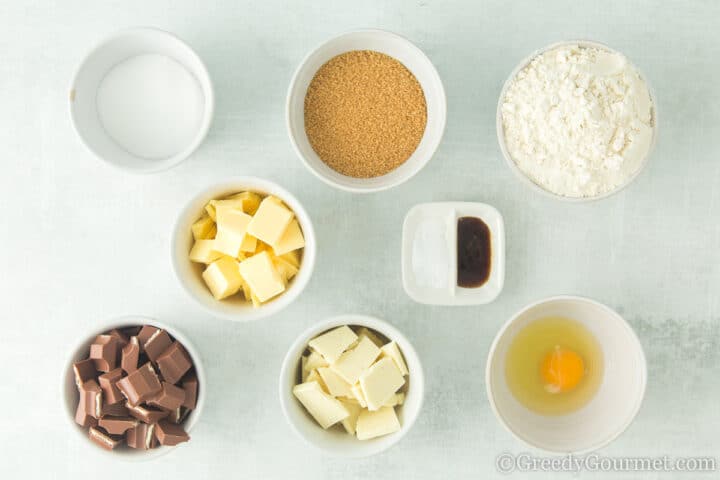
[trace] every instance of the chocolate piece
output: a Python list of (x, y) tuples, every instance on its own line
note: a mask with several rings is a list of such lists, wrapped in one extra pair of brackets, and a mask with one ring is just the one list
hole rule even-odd
[(146, 406), (141, 405), (133, 406), (126, 404), (129, 414), (135, 418), (149, 424), (155, 423), (169, 415), (168, 411), (154, 409)]
[(115, 337), (108, 335), (99, 335), (94, 341), (90, 348), (90, 358), (94, 361), (96, 369), (102, 372), (108, 372), (116, 367), (118, 347), (117, 339)]
[(184, 389), (173, 385), (167, 382), (162, 382), (162, 389), (157, 395), (147, 401), (147, 404), (169, 410), (174, 410), (180, 407), (183, 403), (185, 399), (185, 393)]
[(181, 426), (167, 421), (168, 420), (162, 420), (157, 423), (154, 433), (160, 444), (166, 446), (173, 446), (189, 440), (189, 436)]
[(79, 387), (82, 383), (90, 379), (94, 379), (97, 374), (94, 361), (91, 359), (86, 359), (74, 363), (72, 368), (74, 373), (76, 385)]
[(134, 336), (130, 338), (130, 339), (127, 345), (122, 350), (121, 367), (126, 373), (131, 373), (137, 370), (140, 352), (140, 346), (138, 337)]
[[(79, 425), (85, 428), (89, 427), (96, 426), (98, 422), (98, 420), (87, 412), (85, 408), (85, 402), (81, 400), (78, 402), (78, 406), (76, 410), (75, 418), (75, 422)], [(81, 395), (81, 399), (83, 398)]]
[(89, 438), (103, 448), (109, 450), (113, 450), (123, 442), (123, 438), (115, 435), (111, 435), (106, 432), (99, 427), (90, 427), (89, 432)]
[(112, 416), (121, 417), (128, 416), (129, 412), (124, 402), (111, 404), (104, 402), (102, 408), (102, 416)]
[(167, 350), (172, 344), (172, 340), (165, 330), (158, 330), (146, 341), (143, 347), (146, 354), (151, 361), (155, 362), (159, 356)]
[(154, 435), (155, 424), (151, 424), (139, 423), (137, 426), (127, 431), (126, 439), (128, 446), (132, 448), (146, 450), (155, 447), (157, 443), (157, 441)]
[(108, 335), (112, 336), (117, 339), (118, 344), (118, 348), (120, 349), (124, 348), (127, 344), (129, 340), (129, 336), (122, 331), (116, 328), (110, 331)]
[(179, 407), (171, 412), (168, 417), (168, 421), (173, 422), (171, 423), (179, 424), (183, 422), (190, 412), (191, 410), (183, 407)]
[(100, 419), (98, 423), (100, 427), (101, 427), (110, 434), (119, 435), (123, 435), (128, 430), (137, 426), (139, 422), (138, 420), (132, 417), (116, 417), (108, 416)]
[(183, 406), (189, 409), (195, 409), (197, 401), (198, 387), (198, 380), (195, 372), (190, 372), (182, 381), (182, 387), (185, 391), (185, 399), (183, 403)]
[(137, 336), (140, 331), (142, 327), (140, 326), (136, 326), (132, 327), (125, 327), (121, 329), (122, 333), (129, 338), (133, 336)]
[(180, 343), (176, 341), (156, 360), (161, 373), (166, 381), (175, 385), (192, 366), (190, 358)]
[(80, 399), (79, 403), (87, 414), (97, 419), (100, 418), (102, 411), (102, 389), (95, 380), (88, 380), (81, 384), (79, 389)]
[(152, 365), (148, 362), (134, 372), (123, 378), (116, 383), (117, 386), (123, 394), (127, 398), (130, 405), (137, 405), (152, 397), (160, 391), (162, 387), (157, 375)]
[(105, 403), (110, 404), (115, 404), (124, 400), (124, 398), (117, 387), (116, 382), (121, 379), (123, 374), (121, 368), (117, 368), (98, 377), (99, 384), (103, 391)]
[(141, 349), (144, 349), (145, 344), (159, 329), (155, 327), (148, 325), (144, 325), (141, 329), (137, 335), (140, 345)]

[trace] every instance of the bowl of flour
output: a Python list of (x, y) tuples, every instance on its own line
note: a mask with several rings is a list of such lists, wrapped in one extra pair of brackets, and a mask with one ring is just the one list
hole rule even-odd
[(621, 53), (599, 43), (586, 41), (569, 41), (551, 45), (534, 53), (516, 68), (504, 85), (497, 107), (497, 132), (501, 151), (511, 169), (532, 187), (555, 198), (577, 202), (601, 199), (618, 192), (630, 184), (642, 171), (655, 144), (657, 127), (656, 104), (647, 82), (634, 65)]

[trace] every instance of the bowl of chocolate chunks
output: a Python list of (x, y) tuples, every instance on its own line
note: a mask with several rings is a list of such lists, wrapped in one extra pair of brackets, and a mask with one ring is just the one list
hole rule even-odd
[(131, 459), (147, 459), (169, 452), (171, 447), (190, 441), (190, 432), (199, 419), (204, 402), (205, 377), (199, 355), (188, 339), (175, 329), (152, 319), (136, 316), (119, 318), (85, 336), (71, 354), (66, 367), (63, 386), (66, 408), (74, 430), (100, 449)]

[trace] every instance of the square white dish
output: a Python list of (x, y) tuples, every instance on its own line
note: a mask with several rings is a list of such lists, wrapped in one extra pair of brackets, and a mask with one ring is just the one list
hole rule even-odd
[[(419, 303), (434, 305), (476, 305), (490, 303), (499, 295), (504, 286), (505, 266), (505, 238), (503, 217), (496, 208), (483, 203), (469, 202), (437, 202), (419, 204), (410, 209), (404, 220), (403, 228), (401, 262), (404, 289), (411, 298)], [(457, 222), (462, 217), (478, 217), (489, 227), (491, 241), (491, 263), (489, 279), (478, 288), (464, 288), (457, 285)], [(437, 252), (438, 264), (429, 266), (420, 262), (419, 253), (414, 254), (416, 236), (421, 229), (436, 229), (440, 240), (438, 247), (443, 250)], [(429, 284), (420, 278), (422, 268), (429, 268), (438, 280), (433, 284)]]

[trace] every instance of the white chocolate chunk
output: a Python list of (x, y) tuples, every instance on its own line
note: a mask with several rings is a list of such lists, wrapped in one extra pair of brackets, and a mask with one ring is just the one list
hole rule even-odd
[(344, 381), (341, 377), (328, 367), (322, 367), (317, 369), (318, 373), (327, 387), (327, 391), (334, 397), (348, 397), (352, 396), (351, 389), (350, 391), (351, 385)]
[(385, 402), (384, 407), (392, 407), (404, 404), (405, 394), (401, 392), (392, 395), (389, 400)]
[(377, 362), (360, 376), (359, 381), (361, 387), (369, 410), (374, 411), (380, 409), (390, 398), (401, 387), (405, 384), (405, 380), (392, 359), (386, 357), (381, 359)]
[(342, 326), (325, 333), (313, 339), (309, 342), (309, 346), (316, 352), (323, 356), (328, 363), (333, 363), (338, 360), (345, 350), (357, 339), (357, 335), (347, 326)]
[(357, 400), (361, 407), (366, 408), (367, 408), (367, 405), (362, 389), (359, 384), (356, 384), (351, 387), (351, 392), (354, 398)]
[(409, 374), (409, 372), (401, 352), (396, 342), (392, 341), (382, 347), (381, 350), (383, 355), (392, 358), (401, 374), (405, 376)]
[(361, 336), (357, 345), (354, 348), (343, 353), (337, 361), (331, 364), (331, 368), (347, 382), (352, 385), (356, 383), (365, 370), (370, 367), (381, 352), (379, 348), (366, 336)]
[(359, 404), (349, 400), (341, 399), (340, 401), (349, 413), (349, 416), (343, 420), (341, 422), (347, 433), (351, 435), (355, 435), (356, 431), (356, 427), (359, 415), (363, 409)]
[(329, 365), (322, 356), (318, 353), (313, 351), (308, 355), (303, 358), (303, 381), (311, 371), (322, 367), (326, 367)]
[(390, 407), (383, 407), (376, 411), (371, 411), (365, 410), (361, 411), (357, 421), (356, 428), (357, 438), (360, 440), (365, 440), (385, 435), (396, 432), (400, 430), (400, 424), (396, 414), (394, 408)]
[(361, 327), (358, 331), (358, 336), (367, 336), (376, 346), (381, 347), (384, 343), (378, 336), (378, 335), (366, 327)]
[(313, 381), (297, 385), (292, 389), (295, 396), (319, 424), (324, 430), (335, 424), (349, 417), (350, 414), (343, 404), (326, 393), (322, 389), (318, 383)]

